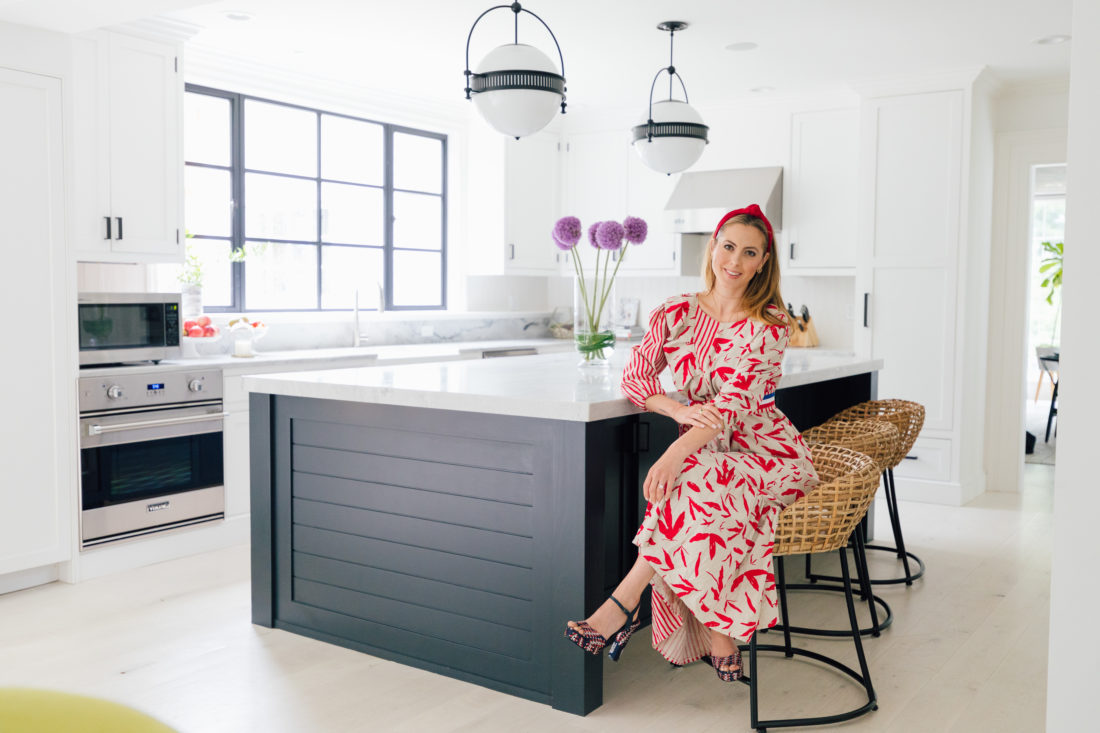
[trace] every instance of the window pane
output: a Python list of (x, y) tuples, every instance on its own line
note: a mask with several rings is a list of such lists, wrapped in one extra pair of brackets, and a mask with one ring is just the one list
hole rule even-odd
[(184, 159), (188, 161), (216, 165), (227, 166), (231, 165), (230, 153), (231, 127), (230, 103), (228, 99), (197, 93), (186, 93), (184, 99)]
[(274, 104), (245, 100), (244, 121), (245, 168), (317, 177), (317, 116), (315, 112)]
[(359, 308), (364, 311), (377, 309), (379, 301), (379, 291), (384, 279), (383, 250), (372, 248), (325, 246), (322, 250), (322, 308), (352, 308), (355, 301), (355, 292), (359, 291)]
[(188, 233), (194, 235), (219, 236), (231, 237), (232, 198), (230, 172), (223, 170), (185, 166), (185, 226)]
[(442, 198), (438, 196), (394, 192), (394, 246), (400, 248), (423, 249), (438, 251), (442, 249)]
[(393, 300), (395, 306), (442, 306), (442, 294), (441, 289), (442, 257), (440, 253), (426, 252), (395, 251), (393, 255), (394, 269), (394, 287)]
[(321, 176), (325, 178), (374, 185), (383, 186), (384, 149), (383, 130), (381, 125), (346, 118), (322, 115), (322, 136), (321, 140), (322, 168)]
[(382, 189), (324, 182), (322, 186), (322, 240), (329, 243), (361, 244), (382, 246), (384, 241), (383, 218), (384, 205)]
[(252, 239), (265, 238), (317, 241), (316, 182), (255, 173), (248, 173), (245, 177), (245, 236)]
[(442, 193), (443, 174), (442, 141), (438, 139), (402, 133), (394, 133), (394, 188), (434, 193)]
[(317, 245), (269, 243), (260, 251), (253, 253), (250, 241), (249, 254), (245, 262), (246, 306), (248, 310), (317, 309)]
[(204, 308), (217, 307), (227, 307), (232, 305), (232, 290), (231, 263), (229, 257), (231, 245), (229, 241), (221, 240), (189, 239), (187, 243), (187, 255), (194, 254), (199, 260), (202, 273), (202, 302)]

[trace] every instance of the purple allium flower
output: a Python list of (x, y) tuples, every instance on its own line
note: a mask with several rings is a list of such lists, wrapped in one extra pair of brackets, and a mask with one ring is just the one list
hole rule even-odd
[(588, 228), (588, 240), (593, 247), (598, 249), (600, 246), (597, 241), (597, 231), (601, 223), (602, 222), (595, 222)]
[(622, 246), (622, 242), (624, 235), (624, 226), (615, 221), (606, 221), (600, 223), (596, 232), (596, 240), (600, 248), (607, 250), (617, 250)]
[(636, 245), (645, 241), (648, 231), (648, 227), (646, 221), (640, 218), (628, 216), (623, 220), (623, 227), (625, 234), (625, 239), (629, 242)]
[(563, 250), (570, 250), (576, 245), (582, 234), (582, 230), (580, 221), (577, 217), (571, 216), (566, 216), (558, 220), (555, 225), (552, 232), (552, 237), (559, 248)]

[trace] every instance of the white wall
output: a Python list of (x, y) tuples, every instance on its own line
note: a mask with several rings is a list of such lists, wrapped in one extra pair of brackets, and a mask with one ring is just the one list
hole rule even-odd
[(1095, 420), (1100, 408), (1100, 387), (1093, 370), (1100, 361), (1100, 344), (1086, 318), (1095, 304), (1096, 275), (1100, 270), (1100, 206), (1100, 135), (1100, 97), (1095, 93), (1100, 86), (1100, 4), (1092, 0), (1075, 0), (1072, 35), (1069, 123), (1065, 272), (1063, 288), (1064, 321), (1061, 348), (1059, 412), (1059, 447), (1055, 478), (1050, 628), (1047, 694), (1047, 729), (1050, 733), (1094, 729), (1100, 717), (1100, 697), (1095, 689), (1100, 676), (1100, 638), (1090, 623), (1100, 603), (1100, 583), (1096, 583), (1096, 569), (1100, 560), (1100, 548), (1096, 536), (1096, 518), (1100, 516), (1100, 491), (1097, 486)]
[(1062, 81), (1004, 88), (994, 100), (993, 117), (996, 140), (991, 257), (989, 263), (989, 328), (986, 385), (984, 460), (990, 490), (1019, 492), (1024, 460), (1023, 455), (1027, 365), (1032, 356), (1027, 354), (1028, 274), (1033, 264), (1030, 259), (1030, 169), (1036, 164), (1064, 162), (1069, 102), (1068, 88)]

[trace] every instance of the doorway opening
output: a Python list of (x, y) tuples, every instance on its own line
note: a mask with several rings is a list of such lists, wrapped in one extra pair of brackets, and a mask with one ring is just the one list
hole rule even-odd
[(1066, 186), (1066, 165), (1062, 163), (1031, 166), (1030, 185), (1029, 245), (1027, 314), (1028, 330), (1026, 355), (1027, 371), (1026, 429), (1029, 435), (1025, 447), (1032, 446), (1031, 452), (1025, 452), (1025, 463), (1054, 465), (1056, 457), (1057, 417), (1057, 388), (1061, 318), (1061, 254), (1064, 242)]

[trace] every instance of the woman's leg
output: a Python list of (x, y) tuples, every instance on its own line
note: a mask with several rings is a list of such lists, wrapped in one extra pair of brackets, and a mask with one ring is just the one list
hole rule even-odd
[[(729, 636), (713, 629), (709, 629), (711, 648), (710, 654), (712, 658), (719, 658), (733, 655), (737, 650), (737, 642)], [(723, 671), (731, 671), (739, 669), (741, 667), (736, 661), (730, 664), (722, 664), (719, 668)]]
[[(635, 563), (612, 594), (626, 609), (634, 609), (638, 606), (641, 596), (654, 573), (653, 568), (639, 555)], [(608, 598), (585, 622), (605, 638), (609, 638), (623, 626), (626, 616), (614, 602)], [(578, 624), (573, 621), (568, 621), (569, 628), (575, 628)]]

